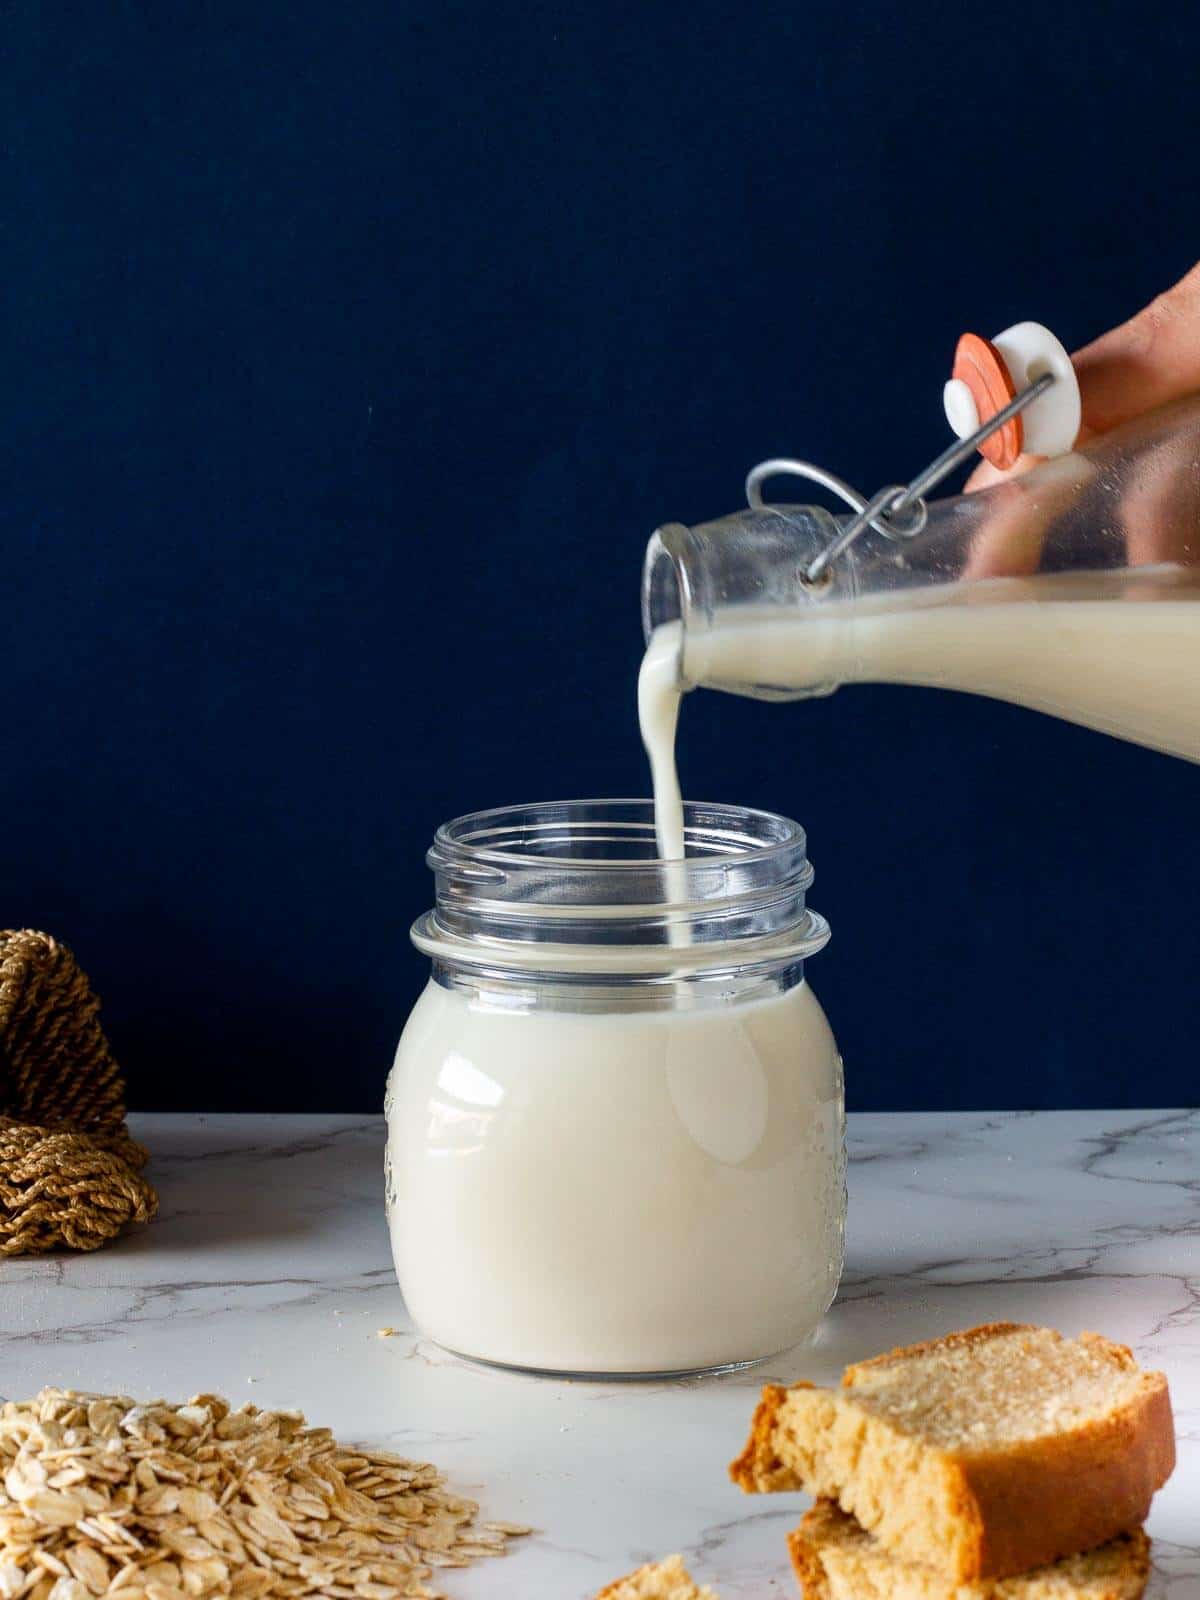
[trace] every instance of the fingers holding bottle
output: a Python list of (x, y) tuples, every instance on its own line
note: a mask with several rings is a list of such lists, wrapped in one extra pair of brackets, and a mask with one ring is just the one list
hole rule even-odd
[[(994, 501), (973, 542), (964, 576), (1028, 576), (1040, 569), (1048, 530), (1092, 477), (1117, 473), (1126, 565), (1136, 567), (1158, 564), (1200, 565), (1200, 541), (1195, 510), (1195, 480), (1199, 425), (1174, 440), (1162, 440), (1152, 422), (1139, 423), (1148, 413), (1200, 392), (1200, 264), (1129, 320), (1078, 351), (1071, 360), (1079, 382), (1082, 424), (1077, 444), (1095, 448), (1061, 458), (1061, 470), (1028, 453), (1003, 473), (984, 460), (965, 485), (968, 493), (991, 487)], [(1038, 465), (1036, 497), (1026, 496), (1017, 480)], [(1098, 442), (1115, 432), (1111, 447)], [(1011, 494), (994, 492), (1007, 483)]]
[[(1091, 342), (1072, 357), (1080, 388), (1082, 425), (1077, 442), (1081, 445), (1142, 414), (1200, 391), (1200, 262), (1129, 320)], [(1002, 473), (986, 461), (979, 464), (966, 483), (966, 491), (972, 492), (1021, 475), (1040, 462), (1040, 456), (1023, 454), (1013, 466)]]

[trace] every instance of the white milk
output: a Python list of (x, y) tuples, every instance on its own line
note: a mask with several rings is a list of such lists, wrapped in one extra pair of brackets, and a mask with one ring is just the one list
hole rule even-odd
[(520, 1367), (586, 1373), (645, 1373), (700, 1369), (767, 1356), (793, 1344), (814, 1328), (834, 1295), (842, 1254), (844, 1171), (840, 1060), (823, 1011), (805, 983), (766, 998), (693, 1010), (604, 1013), (511, 1010), (429, 983), (400, 1042), (388, 1096), (389, 1148), (388, 1207), (394, 1254), (410, 1312), (424, 1332), (450, 1350)]
[[(638, 709), (640, 730), (650, 763), (655, 809), (655, 822), (658, 853), (667, 862), (685, 857), (683, 805), (675, 755), (675, 744), (682, 693), (679, 683), (680, 624), (676, 623), (654, 630), (640, 669), (638, 683)], [(671, 874), (667, 872), (668, 897), (678, 898), (670, 892)]]
[[(1119, 591), (1111, 577), (1009, 579), (909, 593), (901, 608), (830, 606), (827, 611), (737, 606), (709, 632), (694, 632), (688, 641), (687, 670), (692, 683), (728, 689), (803, 689), (833, 674), (839, 682), (895, 682), (963, 690), (1016, 703), (1193, 760), (1200, 760), (1200, 574), (1194, 569), (1162, 569), (1162, 584), (1138, 600)], [(675, 622), (655, 631), (644, 660), (639, 685), (639, 712), (644, 740), (651, 757), (660, 847), (677, 843), (683, 829), (673, 749), (680, 694), (675, 684), (681, 627)]]
[(666, 861), (682, 859), (685, 854), (682, 800), (675, 756), (675, 746), (682, 691), (679, 686), (679, 624), (672, 624), (655, 630), (643, 659), (638, 678), (638, 711), (641, 734), (650, 762), (655, 808), (655, 819), (658, 854)]

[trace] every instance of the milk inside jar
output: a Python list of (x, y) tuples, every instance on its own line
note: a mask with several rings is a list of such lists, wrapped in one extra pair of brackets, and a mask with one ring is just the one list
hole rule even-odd
[(687, 856), (665, 867), (658, 854), (652, 806), (644, 801), (597, 801), (511, 808), (460, 819), (440, 829), (429, 857), (437, 878), (437, 905), (414, 929), (415, 943), (431, 957), (432, 974), (401, 1039), (388, 1091), (388, 1210), (397, 1270), (411, 1315), (424, 1333), (455, 1353), (523, 1369), (598, 1375), (641, 1375), (718, 1369), (760, 1359), (805, 1338), (830, 1304), (841, 1268), (845, 1197), (841, 1063), (828, 1023), (804, 976), (804, 963), (829, 937), (824, 921), (805, 904), (812, 875), (802, 829), (783, 818), (735, 807), (686, 804), (679, 814)]

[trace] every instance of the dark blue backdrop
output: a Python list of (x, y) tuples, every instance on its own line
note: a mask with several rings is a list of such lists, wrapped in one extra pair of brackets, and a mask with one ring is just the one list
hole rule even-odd
[[(16, 186), (5, 209), (4, 606), (3, 924), (47, 927), (74, 945), (103, 993), (111, 1032), (141, 1107), (375, 1108), (398, 1029), (424, 975), (406, 929), (431, 896), (422, 851), (440, 818), (516, 799), (645, 792), (634, 710), (641, 549), (658, 520), (702, 520), (737, 506), (746, 467), (773, 452), (806, 453), (869, 486), (904, 477), (944, 441), (939, 392), (957, 332), (1037, 316), (1075, 346), (1134, 309), (1200, 254), (1193, 210), (1200, 18), (1181, 9), (1146, 33), (1129, 3), (1047, 4), (1029, 18), (962, 5), (494, 3), (11, 5), (3, 134)], [(835, 940), (810, 970), (843, 1043), (856, 1107), (1120, 1105), (1193, 1101), (1200, 771), (1012, 708), (928, 692), (872, 688), (782, 709), (698, 695), (685, 707), (684, 792), (784, 809), (806, 823)]]

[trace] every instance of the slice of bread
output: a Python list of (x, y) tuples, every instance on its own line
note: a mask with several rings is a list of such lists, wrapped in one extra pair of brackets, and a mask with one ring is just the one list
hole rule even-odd
[(1141, 1530), (1123, 1535), (1091, 1551), (1015, 1576), (960, 1585), (925, 1567), (896, 1560), (851, 1517), (829, 1501), (819, 1501), (788, 1539), (792, 1560), (805, 1600), (1141, 1600), (1150, 1572), (1149, 1540)]
[(1140, 1370), (1129, 1350), (1092, 1333), (1073, 1340), (1045, 1328), (994, 1323), (900, 1350), (845, 1369), (841, 1390), (769, 1385), (764, 1391), (746, 1448), (729, 1471), (747, 1493), (799, 1489), (839, 1502), (895, 1556), (927, 1566), (958, 1582), (1017, 1574), (1097, 1546), (1143, 1523), (1153, 1494), (1175, 1466), (1174, 1433), (1165, 1376)]
[(595, 1600), (719, 1600), (710, 1588), (695, 1585), (679, 1556), (674, 1555), (660, 1562), (644, 1566), (628, 1576), (609, 1585), (601, 1591)]

